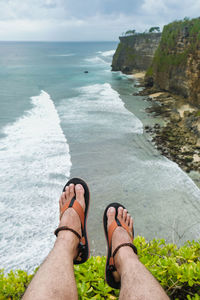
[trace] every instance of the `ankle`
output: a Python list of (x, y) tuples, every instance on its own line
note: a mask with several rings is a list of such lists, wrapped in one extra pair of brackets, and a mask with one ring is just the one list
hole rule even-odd
[(138, 261), (138, 257), (130, 247), (126, 246), (121, 248), (120, 248), (114, 258), (115, 266), (119, 274), (122, 275), (122, 273), (131, 267), (132, 267), (132, 265)]
[(68, 255), (72, 255), (70, 256), (75, 257), (78, 251), (78, 248), (79, 240), (72, 232), (68, 231), (60, 231), (58, 234), (55, 244), (55, 246), (56, 246), (64, 248), (67, 253), (68, 251)]

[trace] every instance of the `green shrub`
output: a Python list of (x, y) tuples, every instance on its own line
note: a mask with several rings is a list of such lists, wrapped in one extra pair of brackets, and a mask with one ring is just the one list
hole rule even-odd
[(147, 70), (146, 72), (146, 76), (147, 76), (151, 77), (153, 74), (153, 69), (151, 65)]
[[(160, 43), (154, 55), (152, 66), (153, 73), (162, 72), (167, 72), (173, 68), (182, 67), (186, 65), (189, 54), (194, 53), (200, 46), (200, 18), (192, 19), (184, 18), (184, 20), (176, 21), (164, 26), (162, 34)], [(183, 52), (177, 43), (183, 42), (184, 39), (187, 39), (187, 43), (185, 43)]]
[[(174, 244), (166, 244), (164, 240), (157, 240), (155, 239), (147, 243), (144, 238), (139, 236), (135, 238), (134, 243), (138, 249), (138, 254), (140, 260), (158, 280), (167, 292), (171, 299), (177, 299), (200, 300), (200, 242), (187, 242), (186, 244), (179, 248)], [(75, 274), (78, 288), (79, 298), (84, 300), (89, 299), (117, 299), (120, 291), (110, 288), (105, 282), (104, 275), (106, 258), (97, 256), (98, 257), (91, 257), (84, 265), (75, 265)], [(15, 271), (11, 271), (6, 275), (1, 269), (0, 276), (0, 300), (7, 299), (21, 299), (24, 292), (33, 275), (28, 275), (27, 272), (19, 270)]]
[(34, 275), (28, 275), (27, 272), (20, 270), (12, 271), (12, 270), (6, 275), (5, 276), (3, 270), (0, 270), (0, 300), (7, 299), (20, 299), (33, 276)]

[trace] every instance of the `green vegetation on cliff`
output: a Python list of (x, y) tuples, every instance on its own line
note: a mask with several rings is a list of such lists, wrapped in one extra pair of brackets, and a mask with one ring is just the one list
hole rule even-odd
[[(138, 254), (140, 260), (158, 280), (167, 292), (171, 299), (177, 299), (200, 300), (200, 242), (189, 242), (179, 248), (174, 244), (166, 244), (164, 240), (153, 240), (147, 243), (144, 238), (139, 236), (135, 238), (134, 243), (138, 249)], [(79, 296), (80, 299), (117, 299), (120, 291), (110, 288), (105, 282), (104, 276), (106, 257), (91, 257), (85, 264), (75, 266), (75, 273)], [(27, 272), (19, 270), (5, 275), (2, 269), (0, 273), (0, 299), (21, 299), (22, 296), (33, 275), (28, 275)]]
[(160, 32), (160, 27), (156, 26), (157, 27), (152, 27), (149, 29), (149, 33), (156, 32)]
[(183, 67), (187, 64), (188, 55), (194, 52), (200, 45), (200, 18), (192, 19), (185, 18), (184, 20), (179, 21), (175, 21), (169, 24), (164, 26), (160, 43), (155, 53), (152, 64), (147, 71), (146, 77), (152, 76), (154, 74), (160, 72), (168, 72), (171, 68), (176, 67)]

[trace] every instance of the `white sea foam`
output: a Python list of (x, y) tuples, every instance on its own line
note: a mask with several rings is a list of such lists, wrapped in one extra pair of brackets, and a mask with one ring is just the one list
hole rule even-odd
[(1, 187), (0, 204), (0, 215), (1, 223), (0, 236), (1, 240), (0, 247), (1, 266), (7, 269), (19, 267), (31, 270), (40, 263), (48, 252), (54, 240), (53, 231), (57, 224), (58, 210), (58, 197), (63, 185), (70, 174), (71, 161), (69, 151), (69, 147), (60, 125), (60, 120), (54, 104), (49, 95), (42, 90), (40, 96), (31, 97), (33, 108), (25, 113), (22, 117), (12, 124), (5, 127), (3, 131), (6, 137), (1, 140), (0, 153), (1, 172), (0, 175)]
[[(120, 134), (128, 133), (132, 132), (140, 134), (144, 133), (143, 132), (143, 125), (141, 121), (133, 114), (126, 109), (123, 102), (120, 98), (119, 94), (113, 89), (109, 83), (105, 83), (103, 84), (96, 84), (82, 87), (78, 89), (79, 93), (78, 97), (67, 99), (67, 101), (63, 100), (62, 107), (60, 113), (65, 119), (68, 124), (78, 123), (80, 129), (84, 125), (92, 126), (93, 130), (102, 130), (102, 133), (109, 134), (110, 132), (110, 136), (116, 136)], [(83, 132), (84, 136), (87, 132)]]
[(103, 51), (105, 52), (100, 51), (96, 52), (102, 56), (107, 57), (113, 56), (116, 50), (111, 50), (107, 51)]
[(67, 54), (58, 54), (52, 55), (54, 54), (50, 55), (48, 56), (55, 57), (68, 57), (76, 55), (73, 53), (69, 53)]
[(102, 58), (98, 56), (94, 56), (96, 57), (93, 57), (85, 59), (85, 61), (90, 63), (97, 64), (105, 64), (103, 65), (108, 64), (106, 65), (110, 64), (110, 63), (106, 61)]
[(96, 52), (97, 55), (93, 57), (86, 58), (85, 61), (93, 64), (110, 66), (113, 54), (114, 54), (115, 50), (111, 50), (107, 51), (100, 51)]
[(131, 75), (125, 74), (120, 71), (113, 71), (113, 73), (114, 73), (116, 77), (120, 77), (122, 79), (127, 80), (127, 78), (133, 79), (133, 75)]

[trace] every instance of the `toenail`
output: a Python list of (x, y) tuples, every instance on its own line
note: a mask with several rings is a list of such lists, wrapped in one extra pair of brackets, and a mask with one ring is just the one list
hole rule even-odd
[(118, 213), (119, 211), (121, 213), (123, 210), (122, 206), (121, 208), (120, 206), (118, 209)]
[(114, 207), (110, 207), (108, 211), (110, 213), (115, 213), (115, 208)]
[(83, 187), (79, 184), (77, 184), (76, 187), (76, 189), (81, 190), (82, 188)]

